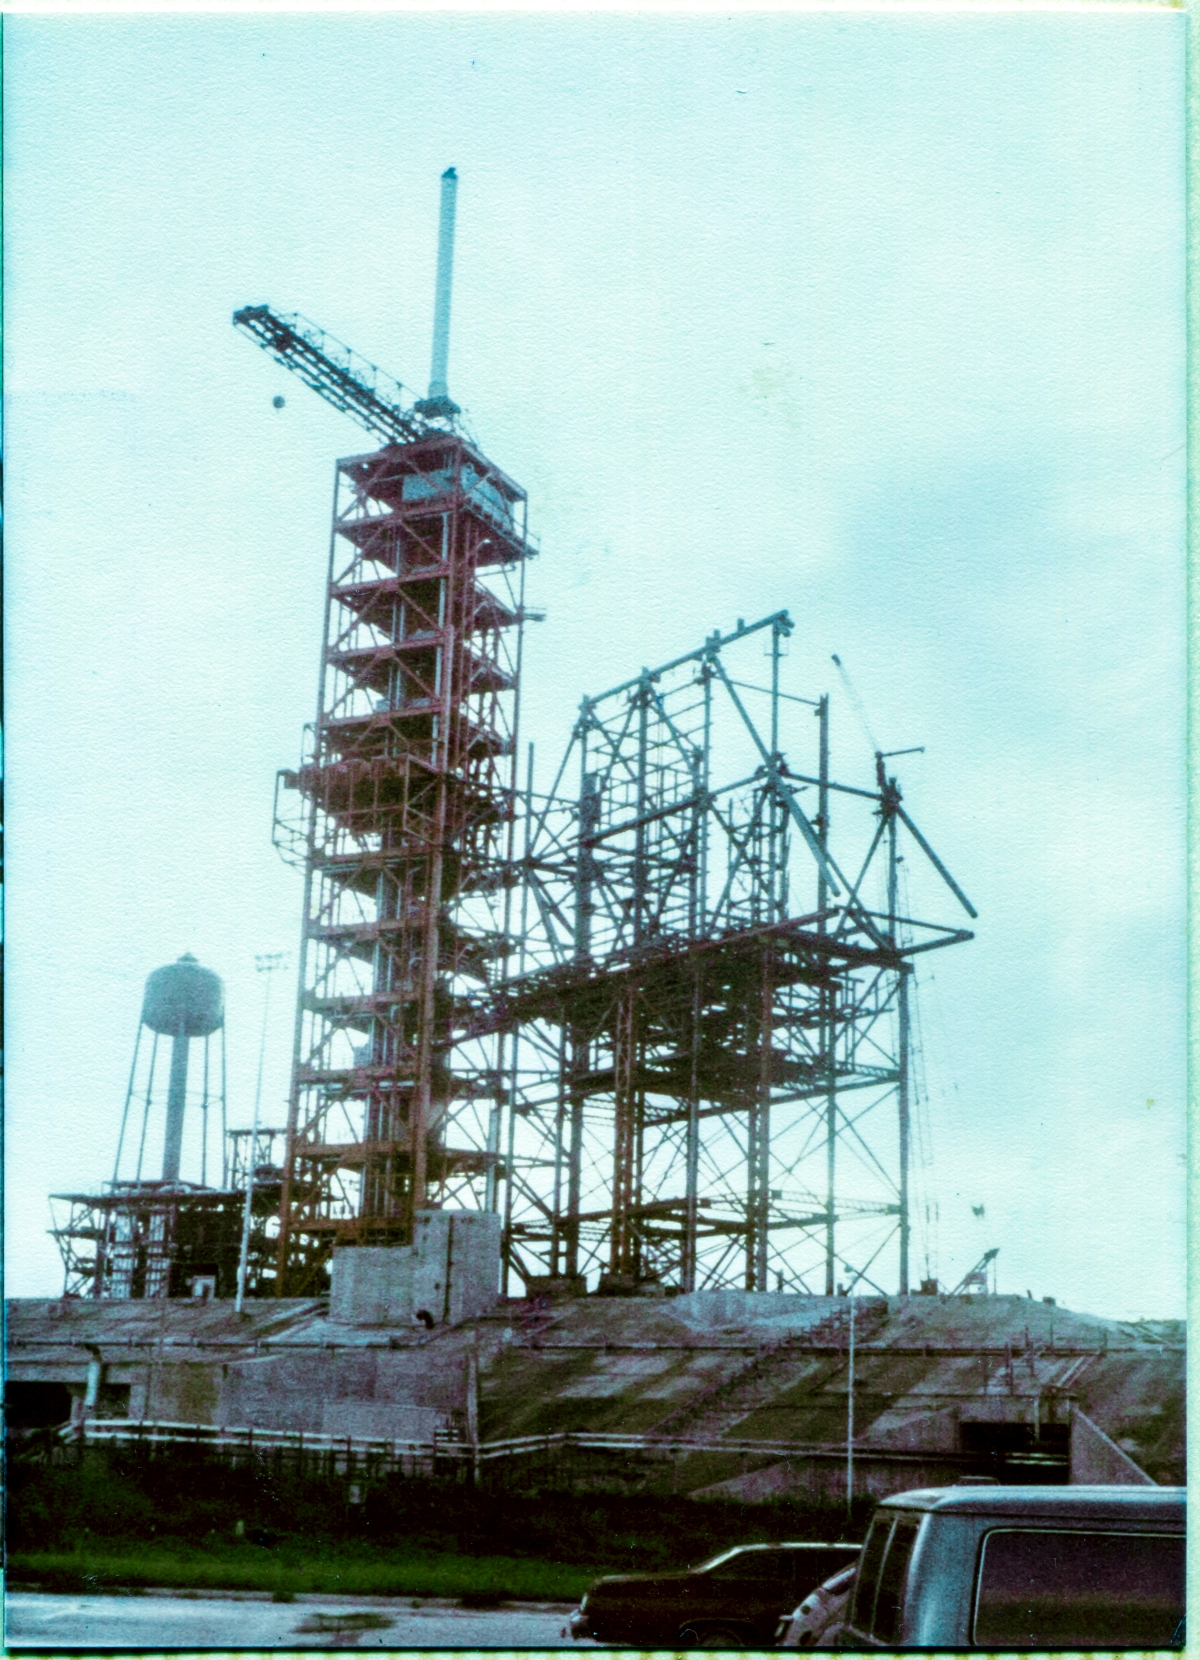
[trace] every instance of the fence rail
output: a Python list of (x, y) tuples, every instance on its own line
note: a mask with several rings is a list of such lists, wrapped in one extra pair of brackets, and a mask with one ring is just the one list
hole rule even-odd
[[(275, 1453), (329, 1459), (350, 1470), (361, 1461), (398, 1470), (444, 1463), (476, 1467), (501, 1460), (561, 1454), (568, 1451), (644, 1454), (660, 1460), (697, 1453), (807, 1460), (845, 1460), (846, 1443), (801, 1443), (722, 1439), (668, 1439), (655, 1436), (592, 1432), (558, 1432), (475, 1443), (462, 1439), (415, 1440), (353, 1437), (266, 1428), (123, 1419), (87, 1419), (63, 1428), (62, 1438), (82, 1443), (153, 1447), (170, 1445), (204, 1448), (235, 1456)], [(976, 1462), (972, 1455), (956, 1451), (899, 1449), (855, 1443), (855, 1460), (914, 1465), (935, 1463), (959, 1466)]]

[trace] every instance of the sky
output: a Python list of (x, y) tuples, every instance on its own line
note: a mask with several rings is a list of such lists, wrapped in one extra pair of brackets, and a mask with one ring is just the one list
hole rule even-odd
[[(230, 1121), (250, 1122), (264, 1008), (256, 954), (297, 951), (302, 887), (270, 845), (274, 782), (314, 713), (334, 460), (371, 442), (229, 326), (241, 304), (300, 311), (420, 392), (427, 378), (439, 174), (460, 174), (449, 384), (488, 453), (527, 488), (541, 554), (532, 568), (522, 724), (547, 760), (564, 748), (577, 699), (697, 645), (711, 630), (786, 607), (795, 621), (790, 657), (810, 696), (832, 691), (834, 770), (870, 782), (871, 754), (829, 662), (841, 655), (883, 748), (926, 747), (900, 764), (906, 803), (980, 912), (974, 941), (926, 960), (918, 1000), (937, 1225), (917, 1252), (949, 1284), (996, 1246), (998, 1286), (1118, 1318), (1184, 1313), (1183, 16), (1166, 12), (1061, 14), (23, 16), (5, 18), (6, 627), (9, 830), (6, 1247), (8, 1295), (56, 1295), (63, 1282), (46, 1199), (110, 1177), (146, 973), (190, 950), (227, 982)], [(283, 1122), (292, 998), (277, 987), (266, 1025), (263, 1119)]]

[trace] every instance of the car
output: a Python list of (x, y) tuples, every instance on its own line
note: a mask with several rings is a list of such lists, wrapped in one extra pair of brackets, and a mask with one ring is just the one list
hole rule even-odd
[(859, 1559), (844, 1625), (823, 1637), (817, 1645), (857, 1650), (923, 1648), (1030, 1650), (1170, 1649), (1184, 1646), (1186, 1489), (1129, 1484), (1129, 1486), (964, 1486), (914, 1491), (891, 1496), (877, 1506)]
[(589, 1637), (614, 1645), (720, 1648), (770, 1645), (782, 1615), (798, 1600), (856, 1557), (859, 1547), (853, 1544), (784, 1542), (734, 1547), (688, 1571), (604, 1576), (592, 1583), (567, 1625), (573, 1638)]
[(814, 1589), (794, 1611), (779, 1623), (775, 1636), (775, 1647), (812, 1647), (833, 1625), (841, 1623), (856, 1572), (856, 1564), (846, 1567)]

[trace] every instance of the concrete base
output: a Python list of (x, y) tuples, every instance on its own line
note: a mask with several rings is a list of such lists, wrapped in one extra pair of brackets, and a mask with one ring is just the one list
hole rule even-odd
[(759, 1321), (790, 1319), (814, 1323), (832, 1313), (845, 1312), (847, 1305), (846, 1300), (775, 1292), (756, 1292), (733, 1288), (718, 1290), (702, 1290), (680, 1295), (671, 1301), (672, 1312), (694, 1324), (713, 1327), (728, 1325), (752, 1325)]
[(334, 1250), (329, 1315), (331, 1321), (358, 1326), (455, 1325), (489, 1312), (498, 1300), (501, 1220), (495, 1213), (434, 1210), (418, 1213), (412, 1247), (356, 1247)]
[(438, 1342), (400, 1350), (359, 1347), (308, 1349), (227, 1364), (215, 1421), (223, 1425), (301, 1430), (305, 1432), (403, 1440), (431, 1438), (432, 1429), (465, 1410), (467, 1373), (463, 1345), (450, 1333)]

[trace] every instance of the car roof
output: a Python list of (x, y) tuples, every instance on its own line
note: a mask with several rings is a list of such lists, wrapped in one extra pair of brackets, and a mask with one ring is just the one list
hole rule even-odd
[(1132, 1484), (1107, 1486), (1073, 1485), (1055, 1486), (967, 1486), (921, 1489), (889, 1496), (881, 1501), (880, 1508), (981, 1516), (1065, 1519), (1184, 1521), (1186, 1516), (1186, 1488)]
[(818, 1542), (804, 1541), (778, 1541), (770, 1543), (757, 1543), (734, 1548), (729, 1554), (753, 1551), (776, 1550), (851, 1550), (857, 1552), (862, 1548), (859, 1544), (846, 1541)]

